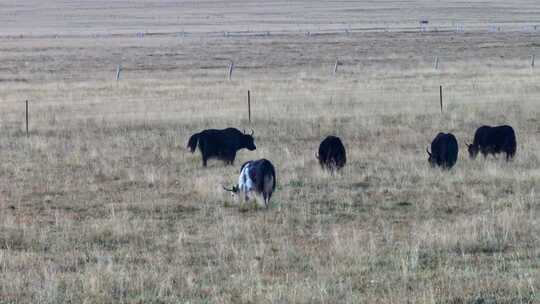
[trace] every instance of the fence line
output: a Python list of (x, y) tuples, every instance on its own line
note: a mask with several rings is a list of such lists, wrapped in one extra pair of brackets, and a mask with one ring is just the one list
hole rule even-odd
[[(215, 65), (216, 70), (226, 67), (228, 68), (227, 78), (231, 81), (234, 68), (237, 69), (249, 68), (249, 66), (246, 67), (242, 66), (237, 66), (232, 60), (227, 66), (221, 65)], [(338, 71), (339, 66), (355, 66), (358, 64), (346, 65), (347, 61), (343, 61), (336, 58), (332, 65), (332, 75), (336, 75)], [(70, 103), (70, 106), (92, 106), (109, 103), (112, 101), (95, 102), (89, 101), (91, 102), (74, 102)], [(533, 54), (526, 59), (521, 58), (518, 60), (523, 60), (523, 68), (531, 67), (535, 68), (535, 55)], [(62, 105), (58, 101), (54, 100), (38, 101), (36, 100), (32, 102), (34, 106)], [(321, 61), (320, 78), (329, 80), (332, 78), (326, 78), (324, 68), (330, 62), (326, 61)], [(0, 101), (0, 109), (7, 106), (11, 103), (18, 103), (21, 101), (16, 99), (8, 100), (5, 99)], [(116, 80), (120, 78), (120, 72), (125, 70), (129, 71), (131, 70), (118, 64), (116, 74)], [(438, 69), (440, 68), (440, 60), (438, 56), (434, 56), (433, 68)], [(141, 99), (142, 100), (132, 99), (130, 102), (136, 103), (140, 102), (144, 102), (147, 100)], [(195, 70), (206, 69), (200, 66), (193, 69)], [(97, 81), (101, 81), (106, 79), (94, 79)], [(10, 80), (3, 80), (8, 84)], [(281, 79), (288, 80), (287, 76)], [(213, 80), (219, 80), (219, 77)], [(380, 90), (371, 90), (377, 92)], [(280, 68), (286, 66), (279, 66)], [(298, 69), (301, 70), (302, 66)], [(311, 65), (305, 65), (309, 67)], [(151, 102), (156, 102), (155, 100)], [(174, 100), (171, 100), (172, 103)], [(291, 74), (291, 76), (295, 74)]]
[(307, 37), (331, 35), (347, 35), (355, 33), (377, 32), (412, 33), (419, 33), (423, 34), (434, 33), (459, 33), (474, 32), (497, 33), (505, 32), (540, 33), (540, 25), (530, 24), (517, 24), (513, 25), (503, 24), (466, 25), (461, 23), (457, 24), (431, 25), (427, 27), (423, 26), (379, 27), (353, 27), (321, 29), (318, 27), (302, 29), (262, 30), (253, 31), (249, 30), (227, 31), (223, 30), (219, 31), (194, 31), (188, 32), (183, 29), (180, 31), (144, 32), (122, 33), (77, 34), (54, 34), (32, 35), (17, 34), (7, 35), (0, 35), (0, 39), (35, 39), (52, 38), (56, 39), (65, 38), (108, 38), (133, 37), (141, 39), (158, 36), (179, 37), (183, 38), (188, 37), (225, 37), (229, 38), (242, 37), (294, 36), (302, 35)]

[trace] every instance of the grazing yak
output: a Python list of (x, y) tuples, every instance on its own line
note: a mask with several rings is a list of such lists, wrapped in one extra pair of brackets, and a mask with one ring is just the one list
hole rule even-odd
[(191, 136), (189, 139), (187, 147), (193, 153), (198, 145), (202, 158), (203, 167), (207, 167), (207, 161), (212, 158), (218, 159), (223, 161), (227, 164), (233, 165), (237, 151), (246, 148), (251, 151), (256, 149), (253, 136), (254, 133), (252, 129), (251, 134), (246, 134), (235, 128), (229, 128), (221, 130), (211, 129), (204, 130)]
[(249, 194), (253, 193), (256, 197), (260, 197), (263, 201), (265, 207), (268, 207), (271, 196), (276, 186), (276, 176), (274, 167), (271, 162), (266, 159), (262, 159), (258, 160), (254, 160), (244, 163), (241, 168), (239, 177), (238, 184), (229, 189), (223, 186), (224, 190), (232, 192), (234, 194), (242, 195), (245, 201), (249, 201)]
[(438, 166), (444, 169), (448, 169), (452, 168), (455, 164), (457, 160), (458, 154), (458, 144), (456, 139), (454, 135), (450, 133), (447, 134), (440, 132), (431, 143), (431, 154), (427, 147), (426, 150), (429, 156), (428, 161), (432, 167)]
[(516, 152), (516, 138), (514, 130), (511, 126), (505, 125), (493, 127), (485, 125), (477, 129), (474, 136), (473, 144), (467, 144), (470, 158), (474, 159), (480, 151), (485, 158), (488, 154), (492, 154), (505, 153), (507, 161), (513, 158)]
[(345, 148), (342, 142), (339, 137), (333, 136), (327, 136), (320, 144), (318, 152), (316, 156), (322, 168), (330, 171), (330, 172), (341, 169), (345, 165), (346, 161), (346, 153)]

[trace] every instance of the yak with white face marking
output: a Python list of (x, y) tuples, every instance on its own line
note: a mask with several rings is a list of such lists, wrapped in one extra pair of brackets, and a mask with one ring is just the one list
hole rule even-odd
[(242, 195), (245, 201), (249, 200), (251, 194), (260, 197), (263, 201), (265, 207), (268, 207), (271, 196), (276, 186), (276, 176), (274, 167), (271, 162), (265, 159), (259, 159), (261, 160), (248, 161), (242, 165), (237, 185), (234, 186), (230, 189), (223, 187), (224, 189), (233, 193), (234, 194)]

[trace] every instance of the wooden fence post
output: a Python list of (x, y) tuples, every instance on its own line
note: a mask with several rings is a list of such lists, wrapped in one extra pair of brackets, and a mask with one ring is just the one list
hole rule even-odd
[(121, 69), (121, 65), (119, 64), (117, 65), (116, 76), (116, 80), (117, 82), (120, 78)]
[(25, 117), (26, 117), (25, 122), (26, 120), (26, 136), (29, 137), (29, 115), (28, 100), (25, 101), (26, 106)]
[(335, 64), (334, 67), (333, 74), (336, 75), (337, 73), (337, 71), (339, 63), (338, 59), (336, 58)]
[(248, 102), (248, 120), (250, 124), (251, 122), (251, 113), (250, 98), (250, 90), (248, 90), (247, 100)]
[(443, 96), (442, 89), (442, 85), (440, 85), (440, 105), (441, 113), (443, 113)]
[(436, 71), (439, 67), (439, 57), (437, 56), (435, 56), (434, 65), (434, 69), (436, 69)]
[(229, 66), (228, 77), (229, 82), (232, 78), (233, 68), (234, 67), (234, 63), (231, 59)]
[(534, 53), (531, 57), (531, 68), (534, 68), (535, 62), (535, 57)]

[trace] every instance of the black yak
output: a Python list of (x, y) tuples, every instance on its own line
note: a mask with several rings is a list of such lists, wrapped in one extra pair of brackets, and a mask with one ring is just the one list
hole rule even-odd
[(477, 129), (474, 136), (473, 144), (467, 144), (469, 155), (473, 160), (477, 155), (480, 151), (485, 158), (489, 154), (494, 155), (500, 153), (505, 153), (507, 161), (513, 158), (516, 152), (516, 138), (514, 130), (511, 126), (507, 125), (493, 127), (489, 126), (483, 126)]
[(233, 165), (237, 151), (246, 148), (251, 151), (256, 149), (253, 136), (254, 132), (250, 134), (246, 134), (234, 128), (228, 128), (222, 130), (208, 129), (196, 134), (192, 135), (189, 139), (187, 147), (193, 153), (198, 146), (202, 156), (202, 163), (205, 168), (207, 165), (207, 161), (212, 158), (218, 159), (223, 161), (227, 164)]
[(327, 136), (320, 144), (318, 152), (316, 156), (322, 168), (331, 171), (342, 169), (346, 163), (346, 153), (345, 148), (342, 142), (339, 137), (333, 136)]
[(428, 161), (432, 167), (438, 166), (444, 169), (448, 169), (452, 168), (455, 164), (457, 160), (458, 154), (458, 144), (456, 139), (454, 135), (450, 133), (447, 134), (440, 132), (434, 139), (431, 144), (431, 154), (427, 147), (426, 150), (429, 156)]
[(240, 171), (240, 175), (238, 180), (238, 184), (229, 189), (224, 187), (224, 190), (230, 191), (234, 194), (243, 195), (245, 201), (249, 200), (249, 194), (252, 193), (259, 197), (263, 200), (265, 207), (268, 207), (271, 196), (276, 187), (276, 176), (274, 167), (271, 162), (266, 159), (249, 161), (243, 164)]

